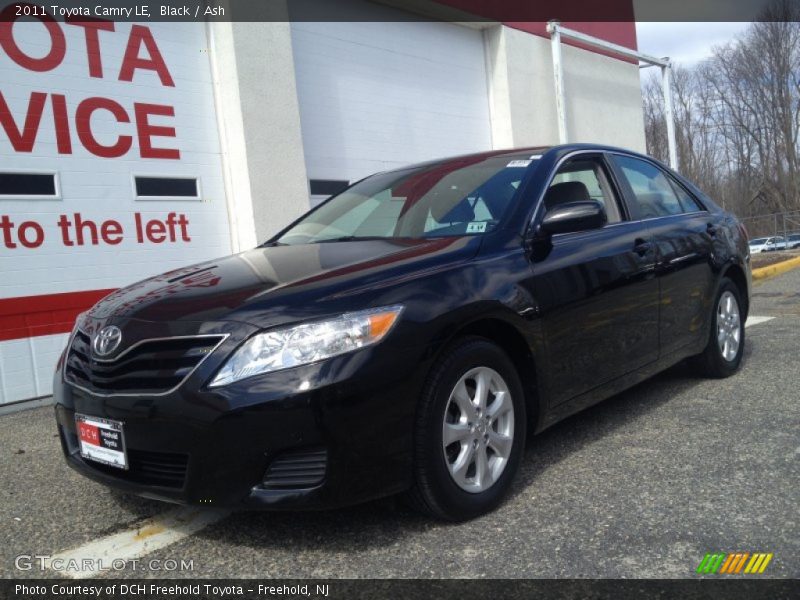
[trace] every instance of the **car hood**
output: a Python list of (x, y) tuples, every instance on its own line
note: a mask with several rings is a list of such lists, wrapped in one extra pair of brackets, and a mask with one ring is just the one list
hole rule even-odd
[[(481, 243), (477, 236), (421, 240), (379, 240), (336, 242), (304, 245), (260, 247), (234, 255), (176, 270), (144, 280), (116, 291), (99, 302), (89, 313), (90, 318), (105, 322), (133, 319), (152, 321), (241, 321), (263, 327), (298, 318), (311, 318), (329, 313), (346, 298), (361, 291), (390, 286), (393, 281), (403, 281), (473, 257)], [(344, 310), (357, 310), (360, 306), (351, 304)]]

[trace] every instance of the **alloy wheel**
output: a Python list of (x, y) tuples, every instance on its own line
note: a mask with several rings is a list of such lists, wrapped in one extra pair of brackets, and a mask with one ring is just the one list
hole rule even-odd
[(741, 340), (741, 321), (738, 303), (734, 295), (729, 291), (725, 291), (720, 298), (717, 309), (717, 339), (720, 352), (723, 359), (729, 362), (733, 361), (736, 357), (738, 353)]
[(462, 489), (471, 493), (480, 493), (490, 488), (502, 474), (510, 458), (514, 436), (514, 408), (508, 385), (499, 373), (487, 367), (477, 367), (464, 374), (451, 391), (444, 414), (442, 446), (447, 467), (454, 482)]

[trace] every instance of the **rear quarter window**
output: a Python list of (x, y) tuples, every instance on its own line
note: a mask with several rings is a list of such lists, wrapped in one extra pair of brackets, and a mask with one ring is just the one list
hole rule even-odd
[(641, 219), (655, 218), (699, 211), (703, 209), (697, 200), (663, 170), (648, 161), (624, 155), (617, 155), (613, 158), (619, 167), (633, 194), (636, 211)]

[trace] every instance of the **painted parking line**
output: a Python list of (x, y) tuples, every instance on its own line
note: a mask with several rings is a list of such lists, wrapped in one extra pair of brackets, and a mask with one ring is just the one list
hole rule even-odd
[[(140, 558), (154, 551), (170, 545), (228, 516), (231, 511), (201, 507), (181, 507), (136, 523), (128, 529), (52, 556), (47, 563), (49, 568), (65, 576), (78, 579), (90, 578), (106, 574), (108, 569), (119, 570), (123, 562)], [(69, 568), (77, 564), (80, 568)]]
[(775, 318), (771, 316), (749, 316), (745, 324), (745, 327), (749, 327), (755, 325), (767, 322)]

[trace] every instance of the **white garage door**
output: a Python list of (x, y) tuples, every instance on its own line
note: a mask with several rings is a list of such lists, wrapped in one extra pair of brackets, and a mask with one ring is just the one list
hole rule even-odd
[(389, 8), (369, 5), (374, 22), (292, 23), (292, 39), (305, 155), (313, 201), (331, 193), (340, 181), (354, 181), (375, 172), (433, 158), (492, 149), (483, 38), (480, 31), (454, 24), (433, 22), (386, 22), (403, 14)]
[(102, 21), (63, 23), (39, 17), (0, 23), (0, 299), (0, 405), (50, 394), (53, 369), (77, 314), (114, 289), (157, 273), (231, 252), (207, 40), (203, 24), (121, 23)]

